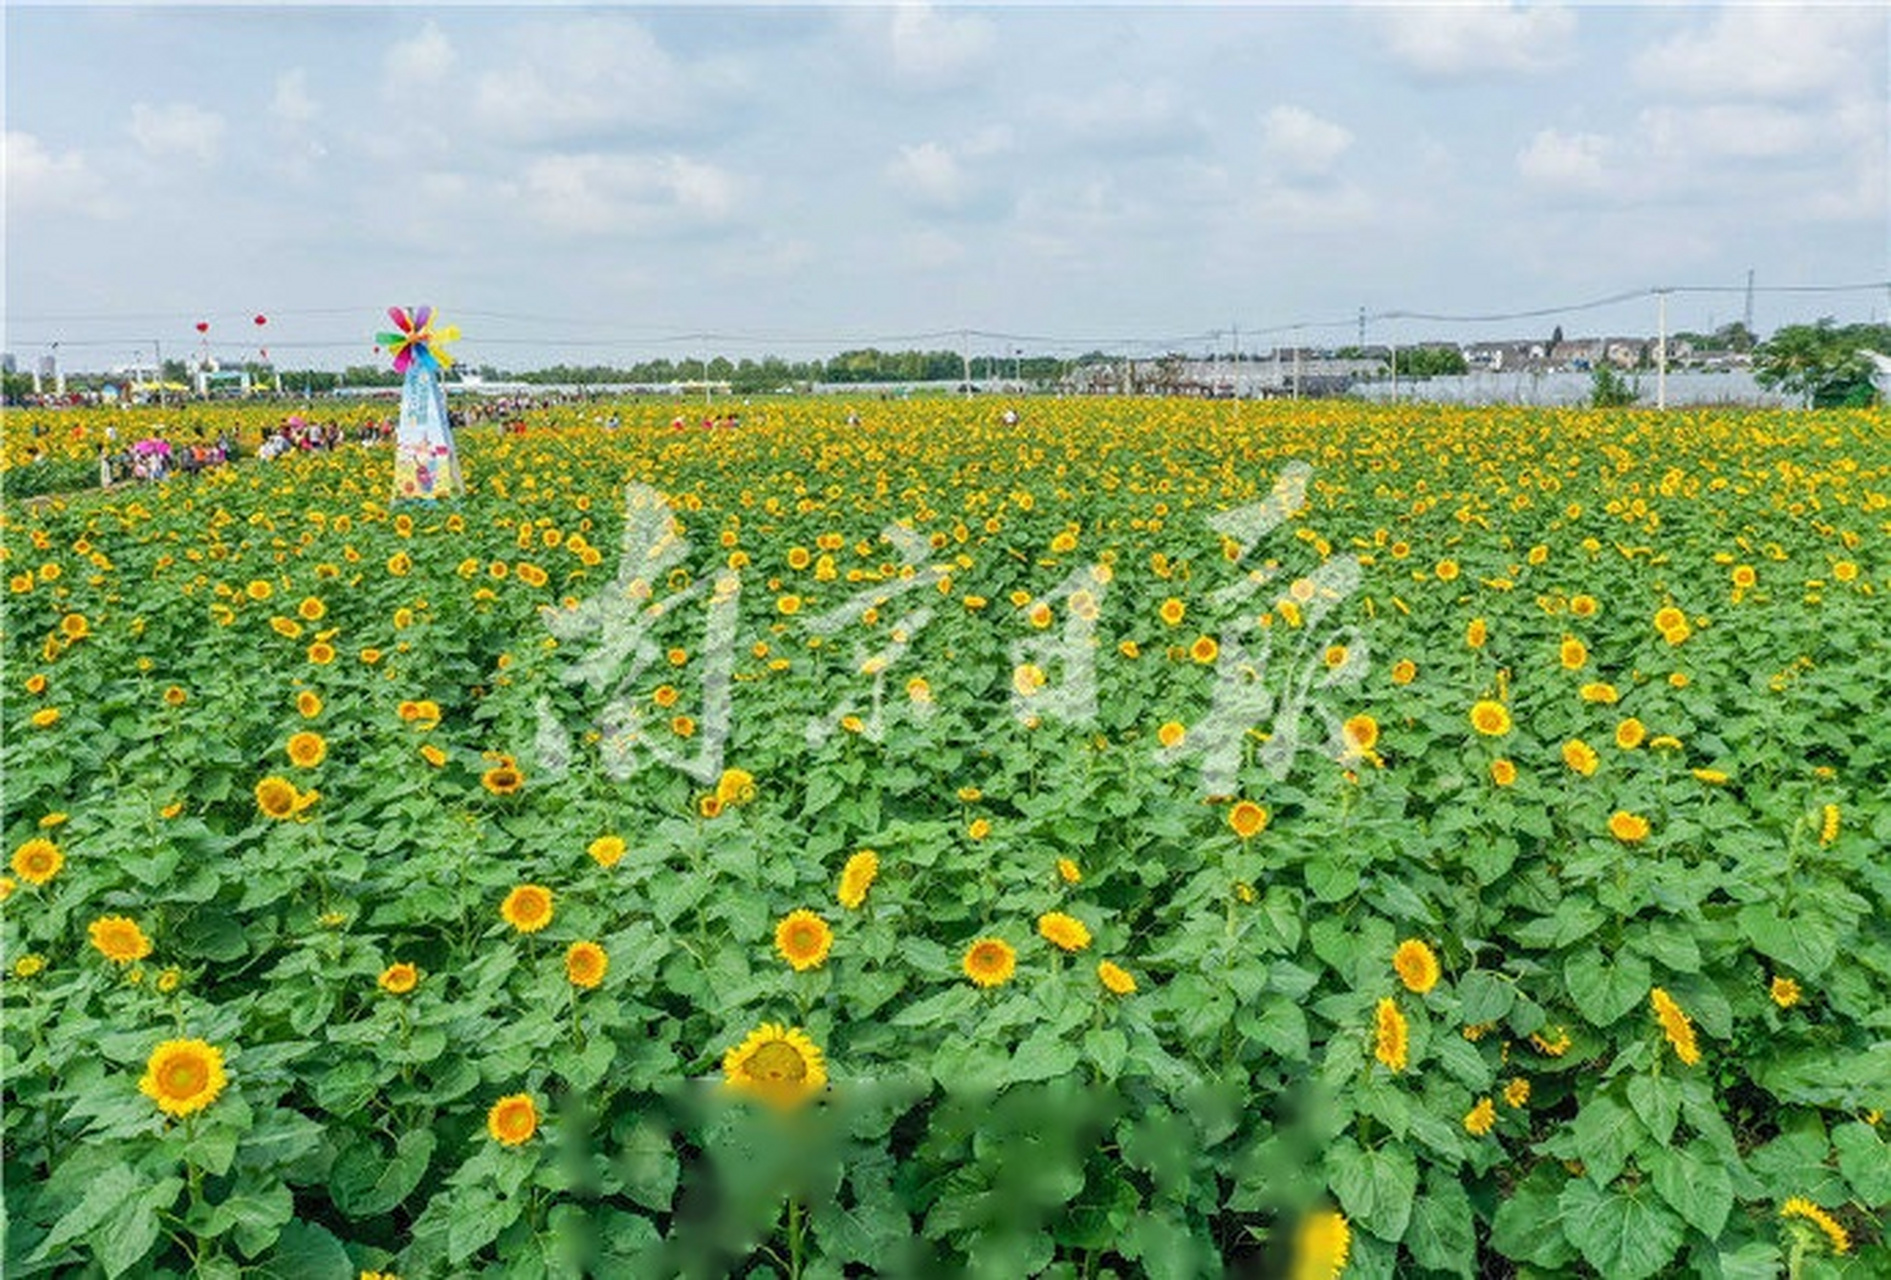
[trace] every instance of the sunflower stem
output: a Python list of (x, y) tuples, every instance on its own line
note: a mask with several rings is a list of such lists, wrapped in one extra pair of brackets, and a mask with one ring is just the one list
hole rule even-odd
[(798, 1197), (790, 1196), (788, 1202), (789, 1272), (790, 1280), (800, 1280), (803, 1267), (803, 1243), (804, 1225)]

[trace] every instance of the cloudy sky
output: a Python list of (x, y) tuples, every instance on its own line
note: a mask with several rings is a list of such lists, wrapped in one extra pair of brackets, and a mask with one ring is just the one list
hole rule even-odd
[[(1307, 342), (1349, 342), (1358, 310), (1465, 316), (1538, 310), (1662, 286), (1812, 285), (1891, 280), (1891, 10), (1882, 5), (1307, 7), (962, 6), (93, 8), (5, 5), (5, 347), (27, 357), (57, 340), (69, 367), (111, 367), (159, 340), (172, 355), (197, 346), (196, 321), (225, 357), (268, 346), (285, 367), (366, 363), (382, 307), (430, 301), (463, 327), (462, 358), (512, 368), (724, 353), (815, 358), (855, 345), (955, 347), (969, 328), (974, 350), (1205, 349), (1295, 340), (1281, 326), (1341, 321), (1300, 331)], [(1593, 310), (1511, 321), (1372, 320), (1368, 340), (1653, 331), (1656, 305), (1647, 297)], [(1758, 329), (1822, 315), (1885, 319), (1891, 290), (1758, 296)], [(1734, 293), (1674, 295), (1670, 323), (1695, 329), (1740, 318), (1745, 299)]]

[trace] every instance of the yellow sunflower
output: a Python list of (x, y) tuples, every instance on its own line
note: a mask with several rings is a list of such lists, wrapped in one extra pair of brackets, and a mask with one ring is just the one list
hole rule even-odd
[(286, 750), (292, 764), (304, 768), (312, 768), (322, 763), (326, 755), (326, 741), (319, 733), (304, 730), (289, 737)]
[(1479, 734), (1492, 737), (1501, 736), (1510, 732), (1512, 725), (1510, 713), (1501, 703), (1486, 699), (1476, 703), (1469, 713), (1472, 726)]
[(1099, 963), (1097, 972), (1099, 979), (1106, 989), (1119, 996), (1126, 996), (1133, 993), (1138, 989), (1133, 976), (1119, 966), (1106, 960)]
[(1393, 967), (1407, 989), (1418, 994), (1425, 994), (1435, 987), (1441, 976), (1441, 968), (1435, 953), (1429, 945), (1418, 939), (1407, 939), (1399, 944), (1393, 955)]
[(384, 990), (392, 994), (400, 995), (410, 993), (417, 984), (419, 975), (416, 966), (408, 962), (397, 962), (387, 967), (378, 978), (378, 985)]
[(290, 817), (296, 812), (299, 795), (296, 787), (286, 779), (272, 775), (261, 780), (255, 787), (255, 796), (259, 809), (269, 818), (282, 819)]
[(19, 878), (29, 884), (40, 886), (50, 881), (62, 868), (64, 861), (63, 853), (53, 841), (36, 836), (15, 849), (10, 865)]
[(565, 960), (567, 977), (574, 986), (593, 990), (600, 985), (606, 974), (609, 964), (609, 957), (600, 945), (592, 941), (576, 941), (567, 950)]
[(606, 868), (614, 867), (626, 854), (627, 846), (623, 838), (614, 834), (607, 834), (594, 839), (587, 847), (587, 854), (599, 865)]
[(849, 858), (842, 870), (837, 895), (840, 905), (849, 910), (857, 909), (864, 903), (867, 893), (877, 876), (879, 861), (877, 853), (870, 849), (857, 852)]
[(1403, 1072), (1408, 1062), (1409, 1031), (1407, 1021), (1392, 998), (1386, 997), (1378, 1001), (1375, 1017), (1375, 1057), (1392, 1072)]
[(536, 1134), (539, 1119), (534, 1100), (529, 1094), (521, 1093), (500, 1098), (489, 1111), (487, 1125), (489, 1135), (503, 1146), (520, 1146)]
[(554, 915), (553, 897), (550, 889), (534, 884), (526, 884), (513, 888), (502, 903), (500, 913), (503, 919), (521, 933), (534, 933), (548, 926)]
[(1300, 1225), (1295, 1234), (1293, 1258), (1290, 1274), (1292, 1280), (1338, 1280), (1348, 1265), (1351, 1234), (1346, 1218), (1336, 1211), (1323, 1211), (1309, 1215)]
[(827, 1086), (827, 1072), (821, 1051), (802, 1030), (765, 1022), (724, 1055), (723, 1066), (726, 1088), (749, 1094), (779, 1106), (791, 1106), (804, 1101)]
[(1270, 815), (1264, 807), (1250, 800), (1241, 800), (1234, 804), (1228, 814), (1227, 823), (1242, 841), (1252, 838), (1268, 825)]
[(1608, 824), (1609, 831), (1618, 840), (1626, 844), (1638, 843), (1649, 835), (1651, 828), (1646, 818), (1626, 811), (1617, 811), (1611, 815)]
[(1091, 943), (1091, 934), (1083, 922), (1067, 914), (1059, 912), (1051, 912), (1040, 915), (1037, 925), (1039, 934), (1065, 952), (1075, 952), (1085, 948)]
[(1016, 951), (1001, 939), (990, 937), (976, 939), (968, 948), (962, 960), (963, 971), (978, 986), (988, 988), (998, 986), (1009, 980), (1016, 970)]
[(88, 927), (88, 936), (92, 945), (110, 961), (123, 965), (142, 959), (150, 954), (153, 948), (152, 944), (135, 921), (123, 916), (103, 916), (92, 921)]
[(228, 1084), (221, 1051), (201, 1039), (163, 1041), (154, 1049), (148, 1060), (147, 1069), (139, 1084), (139, 1089), (165, 1113), (179, 1117), (190, 1115), (210, 1105)]
[(832, 930), (824, 920), (810, 910), (799, 909), (790, 913), (777, 924), (774, 937), (776, 949), (797, 972), (819, 967), (829, 955), (833, 940)]
[(523, 785), (523, 775), (514, 765), (502, 764), (489, 769), (482, 774), (481, 785), (493, 795), (506, 796), (516, 793)]

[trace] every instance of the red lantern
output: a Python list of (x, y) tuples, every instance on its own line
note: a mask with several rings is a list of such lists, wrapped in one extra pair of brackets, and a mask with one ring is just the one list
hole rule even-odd
[(265, 315), (261, 314), (257, 314), (254, 318), (254, 324), (260, 327), (267, 323), (267, 319)]
[(209, 327), (209, 323), (205, 321), (199, 321), (195, 326), (196, 330), (201, 334), (207, 333)]

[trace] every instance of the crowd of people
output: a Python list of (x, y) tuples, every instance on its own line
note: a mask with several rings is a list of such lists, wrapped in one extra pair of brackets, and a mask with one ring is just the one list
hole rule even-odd
[(119, 449), (115, 429), (108, 431), (107, 440), (99, 445), (99, 484), (104, 488), (127, 482), (148, 483), (162, 481), (178, 474), (193, 475), (233, 462), (237, 451), (235, 440), (226, 432), (209, 439), (200, 427), (190, 441), (174, 443), (160, 434), (152, 434)]
[(260, 460), (268, 461), (293, 453), (326, 452), (346, 443), (369, 445), (387, 443), (395, 434), (395, 423), (389, 419), (368, 420), (350, 430), (337, 422), (311, 422), (300, 415), (291, 415), (265, 437), (256, 454)]

